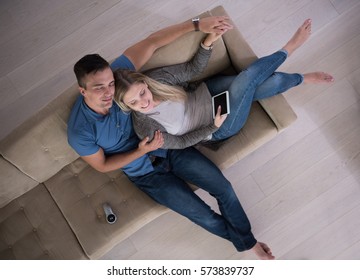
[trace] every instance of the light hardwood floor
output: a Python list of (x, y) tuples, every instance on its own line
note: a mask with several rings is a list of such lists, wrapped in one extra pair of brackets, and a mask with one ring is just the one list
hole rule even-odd
[[(109, 0), (105, 1), (77, 0), (1, 0), (0, 5), (0, 138), (4, 137), (16, 126), (75, 82), (72, 70), (73, 63), (86, 53), (98, 52), (108, 59), (113, 59), (127, 47), (158, 29), (184, 20), (219, 5), (223, 5), (258, 56), (266, 55), (281, 47), (304, 20), (309, 17), (313, 19), (313, 31), (310, 40), (281, 66), (283, 71), (304, 73), (319, 70), (331, 72), (337, 81), (331, 85), (305, 85), (291, 90), (284, 95), (298, 115), (298, 120), (282, 134), (224, 172), (232, 183), (251, 221), (254, 233), (258, 239), (269, 244), (278, 259), (360, 259), (360, 35), (360, 0), (230, 0), (226, 1), (206, 0), (195, 1), (155, 0)], [(212, 235), (175, 213), (170, 212), (149, 224), (105, 255), (103, 259), (255, 259), (250, 252), (237, 253), (229, 242)], [(200, 189), (198, 194), (216, 209), (216, 202)]]

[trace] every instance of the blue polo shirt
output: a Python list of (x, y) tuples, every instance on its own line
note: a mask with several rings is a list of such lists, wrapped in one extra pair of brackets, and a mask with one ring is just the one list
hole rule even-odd
[[(97, 152), (101, 146), (106, 156), (119, 153), (127, 152), (136, 149), (140, 141), (134, 131), (130, 114), (123, 112), (114, 102), (107, 115), (102, 115), (95, 112), (87, 106), (82, 95), (79, 95), (72, 109), (68, 123), (68, 141), (71, 147), (81, 156), (87, 156)], [(162, 149), (158, 149), (135, 160), (121, 169), (130, 176), (142, 176), (154, 170), (148, 155), (153, 155), (161, 157), (166, 157), (167, 151)], [(129, 59), (122, 55), (111, 64), (113, 70), (120, 68), (135, 70), (135, 68)]]

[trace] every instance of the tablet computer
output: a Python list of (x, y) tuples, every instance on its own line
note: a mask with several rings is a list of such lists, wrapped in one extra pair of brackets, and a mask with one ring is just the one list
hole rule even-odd
[(225, 91), (212, 97), (213, 119), (214, 118), (215, 118), (219, 104), (221, 107), (221, 115), (228, 114), (230, 113), (229, 98), (229, 92), (227, 91)]

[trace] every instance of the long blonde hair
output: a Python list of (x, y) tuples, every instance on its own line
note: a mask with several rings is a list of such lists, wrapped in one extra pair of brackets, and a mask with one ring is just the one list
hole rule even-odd
[(119, 69), (114, 72), (115, 84), (115, 95), (114, 97), (115, 101), (120, 107), (124, 111), (131, 111), (131, 109), (124, 103), (123, 99), (125, 95), (128, 91), (131, 85), (138, 83), (146, 83), (153, 96), (154, 101), (165, 101), (169, 100), (174, 101), (181, 101), (186, 100), (186, 94), (184, 90), (178, 86), (174, 86), (163, 84), (141, 73), (129, 70)]

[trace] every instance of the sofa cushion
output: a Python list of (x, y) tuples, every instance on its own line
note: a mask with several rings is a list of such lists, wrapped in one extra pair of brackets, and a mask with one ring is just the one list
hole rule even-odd
[(7, 137), (1, 141), (0, 146), (1, 153), (6, 160), (11, 163), (28, 176), (41, 183), (51, 177), (68, 164), (79, 157), (68, 144), (67, 139), (67, 121), (69, 113), (76, 96), (78, 96), (77, 87), (73, 86), (66, 92), (52, 102), (45, 108), (33, 116), (14, 131)]
[[(168, 211), (168, 209), (156, 203), (136, 187), (127, 178), (121, 171), (117, 171), (105, 174), (98, 172), (88, 165), (83, 160), (79, 159), (62, 169), (59, 173), (44, 183), (55, 200), (86, 253), (90, 258), (95, 259), (99, 258), (117, 244), (127, 238), (132, 234), (151, 221)], [(102, 205), (106, 202), (110, 204), (118, 219), (114, 224), (108, 224), (105, 219), (104, 213)]]
[(43, 184), (40, 184), (13, 201), (6, 206), (0, 209), (0, 259), (87, 259), (75, 236), (69, 227), (62, 214), (54, 202)]
[(1, 177), (0, 184), (0, 208), (3, 207), (14, 199), (20, 196), (31, 189), (37, 186), (39, 183), (24, 174), (11, 164), (2, 157), (0, 157), (0, 179)]
[(260, 105), (256, 102), (254, 102), (251, 109), (249, 116), (244, 126), (238, 134), (228, 139), (224, 142), (221, 142), (214, 147), (205, 145), (196, 145), (197, 149), (201, 151), (205, 155), (221, 169), (226, 169), (246, 156), (268, 141), (275, 137), (278, 133), (278, 132), (272, 121)]

